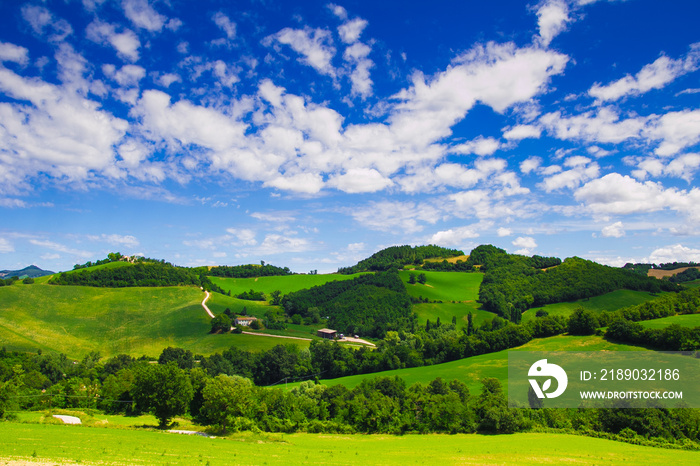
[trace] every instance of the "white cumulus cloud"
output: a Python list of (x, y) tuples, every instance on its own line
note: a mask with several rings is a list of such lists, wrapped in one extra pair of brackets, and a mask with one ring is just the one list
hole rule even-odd
[(601, 233), (603, 237), (611, 237), (618, 238), (623, 237), (627, 234), (624, 229), (622, 221), (619, 221), (607, 226), (602, 229)]

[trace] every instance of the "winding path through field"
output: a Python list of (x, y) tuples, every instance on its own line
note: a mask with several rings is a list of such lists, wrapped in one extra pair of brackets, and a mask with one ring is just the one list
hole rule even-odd
[(206, 302), (210, 297), (210, 293), (207, 291), (205, 291), (206, 295), (204, 299), (201, 304), (202, 304), (202, 306), (209, 316), (213, 319), (215, 316), (211, 311), (206, 304)]

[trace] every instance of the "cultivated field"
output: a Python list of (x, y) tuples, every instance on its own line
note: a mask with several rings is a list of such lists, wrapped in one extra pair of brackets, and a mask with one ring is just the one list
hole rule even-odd
[(445, 260), (449, 263), (456, 263), (457, 261), (461, 261), (465, 262), (469, 259), (469, 255), (460, 255), (462, 256), (458, 256), (447, 258), (433, 258), (425, 259), (425, 262), (441, 262)]
[(679, 273), (681, 273), (689, 269), (689, 268), (693, 268), (700, 269), (700, 267), (684, 267), (671, 270), (649, 269), (646, 276), (654, 277), (658, 279), (661, 279), (665, 277), (670, 277)]
[(547, 464), (648, 465), (662, 464), (693, 465), (700, 463), (700, 453), (647, 447), (606, 440), (564, 434), (524, 433), (509, 435), (411, 435), (399, 436), (377, 435), (287, 434), (263, 434), (243, 433), (224, 438), (210, 438), (172, 434), (150, 430), (116, 429), (45, 424), (23, 424), (4, 422), (0, 424), (0, 463), (11, 465), (29, 464), (148, 465), (306, 464), (344, 465), (359, 464), (387, 465), (400, 464), (502, 464), (535, 465)]

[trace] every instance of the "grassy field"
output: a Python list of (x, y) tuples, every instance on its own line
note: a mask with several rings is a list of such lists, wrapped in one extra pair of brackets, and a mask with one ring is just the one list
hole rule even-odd
[(491, 321), (496, 315), (490, 312), (479, 309), (479, 304), (475, 302), (469, 303), (455, 303), (448, 302), (444, 303), (430, 303), (414, 304), (413, 308), (418, 317), (418, 323), (423, 327), (428, 319), (434, 324), (439, 316), (441, 323), (451, 323), (453, 316), (457, 318), (457, 327), (458, 329), (467, 327), (468, 323), (467, 313), (471, 312), (474, 316), (474, 324), (478, 325), (485, 321)]
[[(507, 391), (508, 365), (508, 351), (629, 351), (646, 350), (641, 347), (611, 343), (598, 336), (577, 337), (573, 336), (561, 335), (543, 339), (535, 339), (518, 348), (463, 359), (436, 365), (393, 370), (376, 373), (321, 380), (322, 384), (331, 385), (341, 384), (349, 388), (353, 388), (366, 378), (385, 376), (393, 377), (398, 376), (406, 381), (407, 385), (417, 383), (426, 384), (438, 377), (448, 380), (456, 379), (465, 383), (472, 394), (481, 393), (481, 385), (480, 380), (486, 377), (493, 377), (499, 379), (505, 391)], [(300, 384), (296, 383), (288, 385), (288, 390)]]
[(569, 316), (576, 308), (580, 307), (598, 313), (604, 311), (614, 311), (621, 308), (640, 304), (654, 299), (660, 295), (653, 295), (647, 292), (624, 290), (614, 291), (603, 295), (575, 301), (571, 302), (558, 303), (530, 309), (523, 314), (522, 321), (525, 322), (535, 319), (535, 315), (538, 310), (543, 309), (551, 315), (558, 315)]
[(223, 438), (210, 438), (180, 435), (141, 429), (115, 429), (47, 424), (24, 424), (4, 422), (0, 424), (0, 462), (7, 464), (31, 464), (36, 461), (46, 464), (185, 465), (270, 464), (330, 464), (334, 465), (367, 464), (379, 465), (406, 464), (503, 464), (534, 465), (549, 464), (648, 465), (661, 464), (694, 465), (700, 463), (700, 453), (639, 446), (614, 441), (562, 434), (524, 433), (509, 435), (411, 435), (399, 436), (377, 435), (287, 434), (264, 434), (242, 433)]
[(646, 328), (651, 328), (655, 329), (664, 328), (672, 324), (677, 324), (683, 327), (696, 327), (700, 326), (700, 314), (691, 314), (689, 315), (680, 315), (646, 321), (640, 321), (639, 323)]
[[(59, 286), (41, 284), (25, 285), (18, 283), (0, 288), (0, 344), (9, 350), (34, 351), (38, 349), (62, 352), (72, 358), (81, 358), (91, 351), (99, 351), (104, 357), (124, 353), (137, 356), (145, 355), (157, 357), (166, 346), (177, 346), (205, 356), (234, 346), (255, 351), (270, 348), (280, 343), (308, 346), (307, 341), (244, 335), (209, 335), (209, 318), (200, 305), (205, 295), (195, 287), (126, 288), (119, 289)], [(228, 298), (221, 296), (224, 301), (216, 303), (225, 306)]]
[(235, 278), (209, 277), (211, 281), (227, 291), (231, 291), (232, 295), (236, 295), (251, 289), (264, 292), (268, 296), (272, 291), (279, 290), (284, 294), (324, 284), (330, 281), (345, 280), (352, 279), (362, 274), (342, 275), (344, 274), (330, 274), (310, 275), (301, 274), (297, 275), (247, 278)]
[[(479, 287), (483, 278), (483, 273), (443, 272), (427, 271), (423, 272), (399, 271), (400, 278), (406, 283), (406, 288), (410, 296), (426, 298), (432, 300), (468, 302), (475, 302), (478, 298)], [(409, 277), (412, 274), (416, 275), (420, 273), (425, 273), (427, 279), (426, 284), (416, 284), (412, 285), (408, 283)]]
[[(481, 304), (477, 303), (479, 287), (483, 278), (483, 274), (479, 273), (420, 271), (400, 271), (400, 276), (406, 285), (409, 295), (418, 298), (426, 298), (432, 301), (442, 301), (442, 303), (423, 303), (414, 305), (414, 310), (418, 317), (418, 323), (422, 326), (429, 320), (434, 323), (439, 316), (441, 323), (448, 323), (452, 321), (453, 316), (457, 318), (457, 328), (467, 327), (467, 315), (470, 311), (475, 315), (477, 323), (494, 318), (494, 314), (479, 310)], [(419, 273), (425, 273), (427, 279), (426, 284), (408, 284), (409, 275)]]

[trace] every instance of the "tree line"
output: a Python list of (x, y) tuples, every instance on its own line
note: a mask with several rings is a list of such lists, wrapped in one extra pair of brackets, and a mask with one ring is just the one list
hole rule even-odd
[(293, 272), (287, 267), (279, 267), (262, 262), (261, 265), (250, 264), (233, 266), (218, 266), (199, 271), (199, 273), (220, 277), (235, 278), (245, 278), (271, 276), (280, 276), (293, 275)]
[(690, 267), (696, 267), (700, 266), (700, 264), (692, 261), (688, 262), (680, 262), (674, 261), (674, 262), (658, 264), (652, 263), (627, 263), (622, 267), (624, 268), (646, 276), (650, 269), (667, 270), (675, 270), (679, 268)]
[[(399, 377), (379, 377), (366, 379), (352, 389), (339, 385), (328, 386), (306, 381), (291, 390), (255, 386), (249, 378), (223, 373), (211, 358), (195, 357), (188, 351), (176, 348), (166, 348), (155, 365), (120, 354), (101, 363), (99, 354), (91, 353), (76, 365), (62, 355), (45, 355), (0, 351), (0, 417), (12, 416), (17, 409), (90, 408), (113, 414), (130, 414), (151, 413), (158, 419), (160, 428), (167, 428), (174, 416), (187, 416), (214, 432), (253, 430), (280, 432), (395, 434), (416, 433), (511, 433), (530, 430), (554, 430), (626, 441), (639, 444), (696, 450), (700, 449), (700, 410), (640, 408), (636, 409), (511, 409), (498, 379), (482, 378), (480, 394), (472, 394), (462, 381), (437, 378), (425, 385), (418, 383), (409, 385)], [(224, 360), (236, 355), (220, 355)]]

